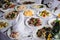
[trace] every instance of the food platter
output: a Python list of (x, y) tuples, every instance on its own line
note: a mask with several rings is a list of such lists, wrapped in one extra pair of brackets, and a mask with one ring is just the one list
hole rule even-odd
[[(38, 39), (38, 40), (42, 39), (40, 40), (46, 40), (44, 39), (48, 40), (50, 39), (53, 40), (58, 39), (59, 40), (60, 37), (58, 32), (56, 35), (53, 31), (55, 29), (50, 27), (50, 26), (46, 26), (42, 28), (35, 31), (34, 30), (33, 37)], [(52, 31), (51, 32), (51, 30), (52, 30)], [(52, 36), (51, 37), (51, 35), (52, 35)], [(50, 37), (52, 38), (49, 38)]]
[(5, 18), (9, 20), (11, 20), (15, 19), (18, 15), (19, 12), (17, 11), (12, 11), (8, 13), (6, 13)]
[[(27, 19), (26, 22), (25, 22), (28, 27), (32, 28), (32, 27), (36, 27), (36, 28), (42, 28), (44, 23), (43, 23), (43, 20), (41, 18), (38, 18), (38, 17), (31, 17)], [(34, 20), (36, 21), (36, 24), (34, 24), (34, 22), (33, 22)], [(39, 22), (39, 24), (37, 22)], [(36, 19), (36, 20), (35, 19)], [(32, 23), (31, 23), (32, 22)], [(38, 25), (37, 25), (38, 24)]]
[(35, 10), (31, 9), (27, 9), (23, 11), (23, 15), (26, 17), (33, 17), (35, 14)]
[(38, 30), (36, 30), (33, 35), (34, 38), (38, 40), (45, 40), (47, 39), (43, 36), (44, 37), (38, 37), (37, 34)]
[[(27, 30), (27, 35), (28, 35), (27, 38), (29, 37), (31, 37), (31, 40), (35, 38), (36, 40), (45, 40), (46, 39), (45, 36), (42, 37), (37, 37), (37, 36), (39, 33), (37, 33), (39, 29), (39, 32), (44, 31), (42, 29), (46, 30), (44, 28), (46, 25), (50, 25), (45, 28), (47, 29), (45, 32), (47, 33), (48, 32), (50, 34), (58, 35), (59, 33), (57, 32), (57, 33), (55, 33), (53, 32), (54, 31), (56, 32), (55, 29), (58, 30), (58, 28), (55, 27), (55, 24), (58, 22), (59, 24), (56, 25), (59, 25), (58, 27), (60, 27), (60, 18), (59, 17), (60, 17), (60, 9), (55, 11), (53, 14), (52, 11), (47, 9), (47, 7), (44, 5), (43, 4), (32, 4), (32, 5), (16, 5), (12, 9), (11, 8), (7, 8), (6, 11), (4, 11), (4, 14), (3, 16), (2, 19), (6, 19), (6, 20), (0, 20), (0, 22), (2, 21), (7, 22), (9, 25), (6, 28), (5, 27), (0, 29), (1, 31), (6, 31), (8, 28), (7, 35), (9, 38), (14, 40), (14, 39), (19, 39), (20, 40), (20, 37), (19, 38), (14, 38), (17, 37), (18, 34), (20, 36), (20, 33), (19, 33), (21, 31), (22, 32), (22, 28), (23, 28), (23, 30)], [(12, 29), (15, 30), (15, 29), (13, 29), (15, 26), (17, 30), (18, 28), (21, 29), (21, 30), (19, 30), (19, 32), (16, 32), (16, 31), (11, 31), (11, 29), (8, 29), (9, 28), (12, 26)], [(49, 26), (51, 29), (50, 30), (52, 29), (52, 32), (49, 31), (47, 31), (49, 29)], [(59, 39), (59, 36), (58, 37), (54, 36), (54, 38), (56, 38), (56, 39), (58, 38)], [(23, 35), (25, 35), (25, 31), (23, 31), (24, 32)], [(0, 27), (2, 23), (0, 23)], [(41, 35), (45, 33), (41, 33)], [(11, 21), (13, 22), (10, 24)], [(28, 32), (29, 32), (29, 35), (28, 35)], [(51, 40), (53, 39), (52, 37)], [(58, 18), (57, 16), (59, 16)], [(3, 24), (5, 24), (5, 23), (3, 23)], [(38, 34), (36, 35), (36, 33)], [(3, 25), (6, 26), (6, 25)], [(21, 38), (24, 39), (24, 38)], [(54, 15), (56, 15), (54, 16)], [(56, 22), (56, 21), (58, 21)], [(21, 27), (23, 27), (21, 28)], [(28, 30), (29, 29), (29, 31)], [(3, 9), (4, 10), (4, 9)], [(58, 14), (59, 14), (59, 15)], [(55, 17), (56, 16), (56, 17)], [(53, 24), (53, 25), (52, 25)], [(20, 26), (19, 26), (20, 25)], [(35, 28), (35, 29), (34, 29)], [(32, 29), (33, 29), (33, 30)], [(59, 29), (60, 30), (60, 29)], [(31, 30), (32, 30), (32, 31)], [(30, 32), (31, 31), (31, 32)], [(52, 32), (53, 32), (53, 33)], [(31, 34), (30, 34), (31, 33)], [(57, 33), (58, 33), (58, 34)], [(45, 34), (46, 35), (46, 34)]]
[(14, 32), (11, 28), (7, 31), (7, 35), (10, 39), (14, 40), (17, 39), (21, 39), (21, 34), (17, 31), (15, 30)]
[[(1, 10), (5, 12), (6, 11), (10, 11), (8, 10), (15, 9), (13, 8), (17, 5), (15, 3), (9, 2), (4, 4), (3, 3)], [(5, 6), (6, 6), (6, 7), (5, 8)]]
[(23, 0), (25, 1), (21, 0), (20, 3), (25, 5), (28, 4), (26, 5), (33, 4), (36, 2), (33, 0)]
[(37, 10), (47, 9), (46, 8), (46, 6), (42, 4), (34, 4), (30, 7)]
[(18, 11), (22, 11), (26, 9), (27, 8), (26, 5), (19, 5), (15, 7), (15, 10)]
[(42, 18), (50, 18), (52, 16), (52, 12), (50, 12), (50, 11), (46, 9), (41, 9), (43, 10), (39, 10), (39, 13), (38, 11), (37, 16), (41, 17)]
[[(15, 6), (15, 4), (13, 3), (7, 3), (3, 5), (3, 9), (14, 8)], [(6, 6), (7, 5), (9, 6)]]
[[(0, 29), (3, 33), (5, 31), (13, 25), (7, 21), (9, 20), (4, 19), (6, 20), (2, 19), (0, 21)], [(2, 23), (1, 24), (1, 22), (2, 22)]]

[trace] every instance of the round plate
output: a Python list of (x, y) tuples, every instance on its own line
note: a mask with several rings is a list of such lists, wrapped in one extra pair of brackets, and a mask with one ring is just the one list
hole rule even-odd
[[(5, 5), (4, 3), (3, 8), (0, 9), (4, 12), (7, 12), (12, 9), (13, 9), (15, 8), (11, 8), (3, 9)], [(17, 3), (14, 3), (10, 2), (15, 5)]]
[[(37, 14), (38, 17), (45, 18), (51, 18), (52, 17), (52, 13), (48, 10), (44, 9), (43, 10), (39, 10)], [(40, 13), (38, 13), (43, 11), (46, 10), (48, 13), (49, 11), (49, 16), (44, 17), (40, 16)]]
[[(17, 5), (15, 8), (16, 11), (21, 11), (25, 10), (27, 7), (26, 5)], [(18, 10), (18, 7), (24, 7), (22, 8), (21, 8)]]
[(12, 26), (12, 25), (9, 21), (5, 19), (6, 20), (1, 19), (0, 22), (3, 22), (1, 21), (5, 22), (9, 23), (7, 24), (9, 25), (4, 28), (0, 29), (2, 32), (6, 31), (6, 30)]
[[(10, 29), (7, 31), (7, 35), (10, 39), (13, 39), (13, 40), (17, 38), (12, 38), (12, 37), (10, 37), (10, 35), (12, 32), (17, 32), (17, 31), (13, 31)], [(20, 39), (21, 38), (20, 35), (19, 35), (19, 38), (18, 39)], [(20, 34), (20, 33), (19, 34)]]
[(43, 37), (38, 37), (36, 33), (37, 33), (38, 29), (35, 31), (34, 30), (33, 37), (37, 40), (45, 40), (45, 38)]
[[(35, 10), (31, 9), (27, 9), (23, 11), (23, 14), (25, 17), (33, 17), (35, 14)], [(24, 13), (26, 11), (27, 11), (30, 10), (32, 11), (32, 16), (25, 16)]]
[(30, 28), (38, 28), (39, 29), (43, 27), (44, 25), (42, 24), (44, 24), (42, 19), (40, 18), (38, 19), (40, 19), (42, 23), (41, 24), (43, 25), (37, 26), (30, 26), (28, 23), (28, 21), (32, 18), (39, 18), (37, 17), (32, 17), (28, 18), (25, 22), (25, 24)]
[[(34, 4), (30, 7), (37, 10), (47, 9), (46, 8), (46, 6), (42, 4)], [(43, 5), (43, 8), (37, 8), (37, 6), (41, 6), (39, 5)]]
[[(6, 19), (5, 16), (11, 12), (16, 11), (13, 9), (11, 10), (10, 10), (7, 12), (5, 12), (3, 17), (5, 18), (3, 19)], [(16, 18), (12, 19), (7, 19), (8, 20), (14, 20)], [(17, 16), (16, 19), (18, 16), (17, 14)], [(19, 13), (18, 12), (18, 14), (19, 14)]]

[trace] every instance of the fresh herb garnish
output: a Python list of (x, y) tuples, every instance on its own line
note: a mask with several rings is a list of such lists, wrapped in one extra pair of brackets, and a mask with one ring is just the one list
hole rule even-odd
[(56, 35), (58, 32), (59, 34), (60, 26), (60, 20), (57, 19), (59, 18), (56, 18), (55, 23), (53, 27), (52, 32)]
[(43, 8), (43, 4), (42, 6), (41, 4), (39, 8)]
[(35, 20), (37, 19), (34, 19), (34, 23), (35, 25), (37, 21)]
[(11, 16), (11, 18), (15, 17), (15, 14), (12, 13)]

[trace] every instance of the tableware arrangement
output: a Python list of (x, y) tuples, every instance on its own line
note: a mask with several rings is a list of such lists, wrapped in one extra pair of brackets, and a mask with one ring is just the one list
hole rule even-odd
[[(60, 39), (60, 36), (57, 36), (60, 35), (60, 29), (59, 28), (60, 28), (60, 9), (59, 10), (57, 10), (55, 12), (53, 11), (53, 12), (50, 10), (47, 9), (47, 7), (45, 5), (42, 4), (32, 4), (32, 5), (15, 5), (12, 3), (13, 6), (12, 6), (12, 9), (11, 9), (11, 6), (10, 3), (7, 3), (8, 5), (6, 5), (4, 4), (3, 6), (7, 6), (3, 8), (6, 8), (5, 10), (3, 9), (4, 11), (3, 12), (4, 12), (4, 15), (3, 15), (2, 19), (4, 19), (4, 20), (0, 20), (0, 29), (1, 31), (6, 31), (8, 28), (7, 35), (9, 38), (14, 40), (14, 39), (17, 39), (20, 40), (20, 37), (23, 35), (24, 36), (25, 35), (28, 38), (30, 37), (31, 40), (35, 38), (36, 40), (45, 40), (46, 39), (46, 40), (52, 40), (52, 39)], [(23, 30), (25, 30), (25, 31), (23, 31), (23, 34), (20, 36), (20, 32), (22, 32), (21, 26), (22, 28), (25, 28)], [(18, 28), (21, 29), (20, 31), (16, 31), (16, 29), (18, 29)], [(16, 27), (16, 29), (13, 29), (13, 27)], [(12, 29), (8, 29), (9, 28), (12, 27)], [(18, 25), (20, 25), (19, 27)], [(23, 39), (22, 37), (21, 39)], [(5, 11), (5, 10), (7, 10)], [(54, 15), (56, 15), (54, 16)], [(15, 30), (13, 31), (13, 30)], [(27, 33), (25, 34), (25, 33)], [(27, 3), (28, 4), (28, 3)], [(9, 5), (9, 6), (8, 5)], [(8, 10), (9, 9), (9, 10)], [(12, 30), (13, 29), (13, 30)], [(26, 32), (25, 32), (26, 31)], [(23, 34), (24, 34), (24, 35)], [(27, 35), (27, 36), (26, 35)]]
[(10, 28), (7, 32), (7, 36), (11, 39), (14, 40), (18, 40), (19, 39), (20, 40), (21, 38), (20, 34), (21, 35), (18, 31), (15, 30), (14, 32), (13, 29)]

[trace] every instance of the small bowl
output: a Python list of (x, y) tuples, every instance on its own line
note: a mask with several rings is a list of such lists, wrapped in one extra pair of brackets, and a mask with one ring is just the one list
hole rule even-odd
[[(42, 4), (34, 4), (30, 7), (37, 10), (47, 9), (46, 8), (46, 6)], [(40, 7), (37, 6), (44, 6), (39, 8)], [(37, 9), (37, 7), (38, 7), (38, 8)]]
[[(37, 14), (35, 14), (39, 17), (43, 18), (44, 19), (51, 18), (52, 17), (52, 13), (48, 10), (44, 9), (43, 10), (39, 10)], [(46, 14), (46, 17), (40, 16), (40, 13), (43, 14), (40, 12), (44, 11), (45, 10), (50, 13), (49, 14), (48, 17)]]
[[(15, 8), (16, 11), (21, 11), (26, 10), (27, 6), (25, 5), (17, 5)], [(20, 9), (17, 8), (21, 7), (20, 8)]]

